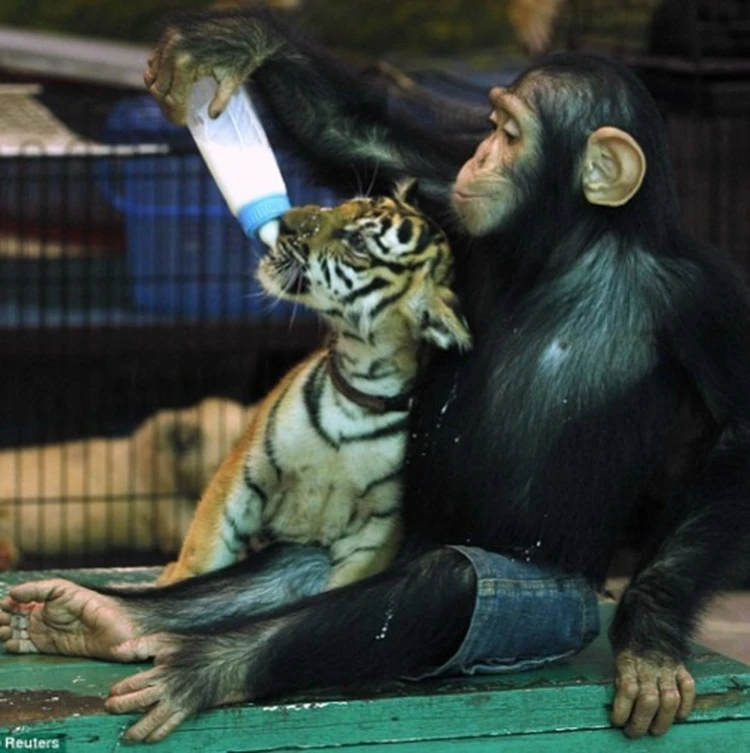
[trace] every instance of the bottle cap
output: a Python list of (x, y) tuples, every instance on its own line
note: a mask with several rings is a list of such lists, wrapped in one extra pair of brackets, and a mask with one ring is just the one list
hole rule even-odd
[(256, 235), (261, 227), (270, 221), (276, 219), (292, 207), (286, 194), (271, 194), (254, 200), (240, 207), (237, 213), (237, 217), (246, 235), (252, 237)]

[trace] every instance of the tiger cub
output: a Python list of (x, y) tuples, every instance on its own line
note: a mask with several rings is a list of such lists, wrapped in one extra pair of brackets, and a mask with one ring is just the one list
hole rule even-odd
[(357, 198), (330, 209), (313, 206), (292, 209), (283, 216), (278, 242), (259, 264), (258, 279), (269, 294), (316, 309), (332, 326), (330, 346), (312, 355), (288, 373), (259, 406), (246, 433), (224, 461), (202, 497), (177, 561), (166, 568), (159, 581), (163, 585), (228, 565), (244, 552), (249, 538), (259, 534), (272, 540), (319, 544), (328, 548), (333, 563), (328, 588), (341, 586), (384, 569), (394, 557), (402, 539), (400, 476), (407, 435), (407, 416), (424, 344), (468, 349), (472, 341), (451, 288), (452, 259), (448, 242), (442, 231), (408, 202), (411, 183), (398, 187), (393, 198)]

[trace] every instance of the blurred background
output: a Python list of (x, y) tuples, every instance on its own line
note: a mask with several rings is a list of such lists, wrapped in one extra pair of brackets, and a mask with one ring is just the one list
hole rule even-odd
[[(261, 296), (252, 274), (260, 249), (246, 239), (226, 209), (186, 130), (167, 123), (142, 87), (142, 69), (167, 12), (208, 7), (197, 0), (4, 0), (0, 5), (0, 520), (0, 568), (161, 562), (177, 547), (201, 489), (245, 423), (254, 403), (294, 361), (322, 341), (323, 331), (314, 317)], [(685, 222), (690, 231), (732, 258), (744, 273), (750, 264), (750, 148), (750, 2), (733, 0), (280, 0), (272, 4), (332, 48), (391, 77), (396, 98), (400, 70), (431, 91), (482, 105), (489, 85), (507, 80), (537, 54), (558, 49), (594, 50), (621, 59), (642, 75), (666, 118)], [(294, 203), (330, 203), (363, 189), (354, 173), (335, 186), (292, 152), (270, 121), (266, 122)]]

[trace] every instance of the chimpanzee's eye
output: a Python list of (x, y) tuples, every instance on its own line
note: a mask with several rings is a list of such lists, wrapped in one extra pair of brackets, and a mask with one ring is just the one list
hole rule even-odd
[(516, 120), (508, 116), (503, 125), (503, 131), (510, 143), (520, 138), (521, 134), (520, 128)]

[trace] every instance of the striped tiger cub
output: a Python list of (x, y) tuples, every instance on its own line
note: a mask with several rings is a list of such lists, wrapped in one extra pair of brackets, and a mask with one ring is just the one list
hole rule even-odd
[(397, 187), (394, 198), (357, 198), (330, 209), (313, 206), (292, 209), (283, 216), (278, 242), (259, 264), (258, 278), (268, 294), (316, 309), (332, 326), (330, 345), (293, 368), (260, 404), (247, 431), (222, 464), (201, 499), (177, 561), (168, 566), (159, 580), (163, 585), (231, 564), (244, 553), (249, 539), (257, 535), (273, 540), (318, 544), (328, 548), (333, 566), (328, 588), (341, 586), (384, 569), (395, 556), (402, 538), (400, 475), (407, 436), (407, 416), (424, 344), (468, 349), (472, 340), (451, 288), (452, 262), (449, 245), (442, 231), (407, 201), (413, 182)]

